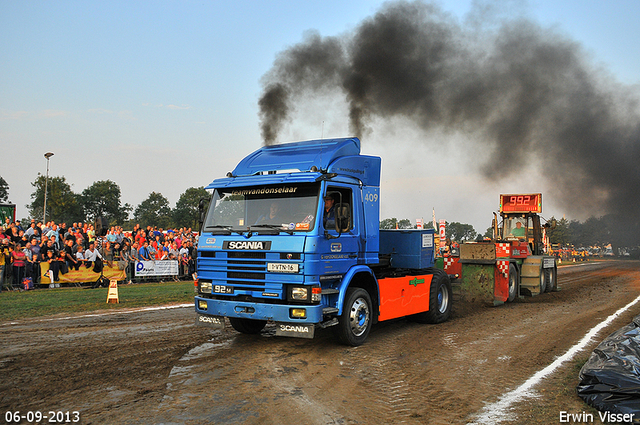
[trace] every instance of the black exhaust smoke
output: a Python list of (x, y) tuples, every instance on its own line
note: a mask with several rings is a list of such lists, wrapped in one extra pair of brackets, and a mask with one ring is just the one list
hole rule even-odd
[(536, 175), (546, 176), (549, 195), (575, 216), (612, 214), (632, 232), (636, 244), (640, 243), (640, 129), (639, 97), (636, 89), (618, 83), (604, 71), (594, 66), (577, 42), (526, 19), (518, 19), (465, 28), (435, 5), (418, 2), (388, 3), (374, 16), (363, 21), (355, 30), (340, 37), (322, 37), (316, 33), (308, 33), (302, 42), (278, 54), (272, 69), (263, 77), (264, 92), (259, 102), (262, 131), (265, 144), (272, 144), (295, 110), (295, 100), (314, 93), (342, 93), (349, 108), (349, 125), (351, 134), (362, 137), (372, 131), (368, 126), (373, 118), (405, 117), (423, 130), (437, 129), (464, 135), (469, 143), (460, 149), (474, 155), (482, 151), (489, 160), (480, 165), (484, 175), (491, 180), (536, 169)]

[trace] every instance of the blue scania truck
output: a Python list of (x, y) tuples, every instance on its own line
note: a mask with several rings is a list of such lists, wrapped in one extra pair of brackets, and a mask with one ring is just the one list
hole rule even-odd
[(213, 191), (211, 201), (201, 226), (197, 263), (197, 295), (195, 299), (196, 324), (223, 329), (228, 321), (235, 330), (248, 334), (258, 334), (269, 321), (274, 322), (276, 335), (313, 338), (317, 329), (331, 327), (339, 341), (356, 347), (365, 341), (374, 323), (407, 316), (421, 323), (439, 323), (447, 320), (451, 314), (452, 291), (448, 274), (434, 267), (434, 230), (379, 230), (381, 157), (361, 155), (359, 138), (338, 138), (264, 146), (243, 159), (226, 177), (214, 180), (207, 188)]

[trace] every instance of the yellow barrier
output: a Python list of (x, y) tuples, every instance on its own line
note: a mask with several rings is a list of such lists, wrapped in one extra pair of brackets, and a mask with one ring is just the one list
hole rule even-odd
[[(69, 272), (64, 274), (60, 272), (56, 283), (87, 283), (96, 282), (100, 275), (101, 274), (93, 272), (92, 268), (86, 268), (85, 266), (81, 266), (79, 270), (70, 269)], [(117, 263), (113, 263), (114, 267), (110, 267), (105, 263), (103, 270), (103, 274), (107, 279), (112, 280), (122, 281), (126, 279), (126, 272), (118, 268)], [(44, 262), (40, 263), (41, 269), (41, 277), (40, 284), (47, 284), (51, 283), (47, 273), (49, 269), (49, 262)]]

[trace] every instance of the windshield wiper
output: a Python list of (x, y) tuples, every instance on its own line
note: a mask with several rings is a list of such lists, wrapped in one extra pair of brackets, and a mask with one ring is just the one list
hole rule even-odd
[(231, 227), (233, 226), (223, 225), (210, 225), (212, 226), (207, 226), (206, 229), (207, 230), (214, 228), (228, 230), (226, 231), (238, 233), (239, 235), (243, 235), (243, 232), (241, 231), (235, 230)]
[(285, 232), (291, 235), (293, 234), (293, 231), (288, 229), (284, 229), (282, 225), (264, 224), (255, 224), (250, 227), (262, 227), (269, 228), (274, 230), (281, 231)]

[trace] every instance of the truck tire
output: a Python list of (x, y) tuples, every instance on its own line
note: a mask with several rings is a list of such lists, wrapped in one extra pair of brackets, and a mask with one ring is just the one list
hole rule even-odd
[(334, 333), (338, 340), (344, 344), (352, 346), (359, 346), (365, 341), (370, 331), (372, 323), (372, 305), (371, 298), (368, 292), (361, 288), (349, 288), (346, 293), (345, 301), (342, 310), (342, 312), (338, 319), (338, 325), (334, 327)]
[(413, 320), (419, 323), (426, 323), (435, 324), (444, 322), (448, 320), (451, 312), (452, 300), (453, 295), (451, 282), (448, 276), (443, 270), (435, 269), (433, 272), (433, 277), (431, 281), (429, 305), (429, 311), (417, 314), (412, 316)]
[(237, 331), (241, 333), (248, 334), (258, 334), (265, 326), (267, 322), (266, 320), (256, 320), (240, 318), (231, 318), (230, 316), (229, 320), (233, 328)]
[(507, 302), (513, 302), (519, 293), (518, 276), (517, 270), (514, 264), (509, 264), (509, 272), (508, 277), (509, 281), (509, 285), (508, 289), (509, 289)]
[(557, 268), (555, 265), (553, 268), (549, 268), (545, 269), (545, 279), (546, 285), (545, 292), (549, 292), (554, 291), (557, 289)]
[(545, 269), (541, 268), (540, 271), (540, 290), (539, 294), (543, 294), (546, 290), (547, 285), (546, 281), (547, 282), (545, 271)]

